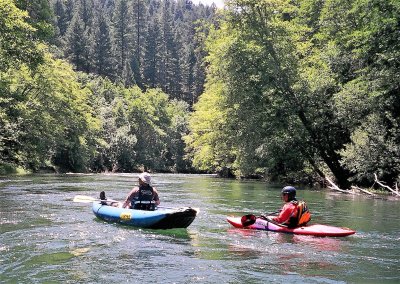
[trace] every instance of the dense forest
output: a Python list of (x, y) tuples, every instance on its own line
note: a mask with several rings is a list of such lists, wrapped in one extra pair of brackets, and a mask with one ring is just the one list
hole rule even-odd
[(159, 88), (173, 99), (178, 99), (192, 104), (203, 91), (205, 73), (202, 65), (204, 54), (202, 43), (201, 33), (195, 33), (202, 29), (203, 24), (212, 23), (215, 13), (215, 7), (193, 5), (191, 1), (129, 0), (52, 0), (55, 14), (56, 33), (55, 42), (62, 49), (64, 56), (74, 66), (75, 70), (99, 75), (121, 83), (126, 86), (132, 86), (136, 85), (142, 89)]
[(61, 171), (133, 171), (143, 169), (174, 172), (213, 172), (240, 177), (260, 176), (271, 180), (304, 181), (312, 182), (326, 176), (333, 176), (341, 188), (348, 188), (352, 184), (372, 184), (375, 174), (390, 186), (400, 180), (400, 2), (393, 0), (228, 0), (223, 10), (186, 1), (152, 0), (0, 0), (0, 163), (2, 171), (19, 167), (33, 171), (46, 167)]
[(215, 6), (194, 5), (189, 1), (68, 0), (64, 1), (32, 0), (0, 0), (1, 29), (0, 34), (0, 74), (1, 78), (0, 123), (0, 164), (3, 172), (19, 167), (33, 171), (46, 169), (60, 172), (111, 171), (129, 172), (146, 169), (156, 171), (195, 171), (189, 160), (185, 158), (183, 136), (188, 133), (187, 125), (190, 108), (202, 92), (205, 78), (205, 68), (203, 64), (205, 30), (214, 20), (216, 10)]

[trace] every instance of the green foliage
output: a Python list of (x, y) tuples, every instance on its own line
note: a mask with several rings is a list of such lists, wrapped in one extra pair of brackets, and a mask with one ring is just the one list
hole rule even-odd
[(166, 155), (168, 169), (174, 172), (183, 172), (187, 171), (192, 170), (191, 164), (190, 160), (185, 158), (185, 145), (183, 137), (188, 133), (189, 110), (189, 106), (186, 102), (182, 101), (172, 100), (167, 107), (167, 112), (170, 119), (170, 124), (168, 125), (167, 132), (168, 142), (165, 157)]
[(185, 146), (181, 138), (186, 131), (188, 112), (188, 107), (184, 102), (170, 101), (168, 96), (159, 89), (150, 89), (144, 93), (137, 87), (126, 88), (121, 85), (116, 85), (107, 79), (97, 78), (87, 80), (87, 84), (93, 95), (93, 107), (99, 110), (99, 115), (102, 122), (101, 136), (102, 140), (98, 147), (97, 154), (91, 162), (92, 169), (98, 171), (133, 171), (145, 168), (149, 170), (168, 171), (185, 171), (190, 166), (183, 158)]
[(129, 102), (127, 115), (133, 124), (134, 131), (137, 135), (138, 140), (137, 147), (137, 160), (139, 164), (146, 168), (155, 169), (161, 169), (166, 162), (168, 150), (167, 147), (168, 143), (167, 128), (170, 123), (171, 125), (171, 118), (167, 112), (168, 104), (168, 96), (160, 91), (155, 89), (149, 90), (146, 93), (142, 94), (138, 88), (129, 90), (128, 97), (126, 98)]
[[(255, 174), (261, 170), (273, 175), (283, 176), (293, 171), (309, 172), (310, 166), (320, 175), (333, 173), (341, 187), (349, 187), (348, 179), (352, 176), (354, 181), (366, 181), (373, 171), (379, 173), (387, 182), (399, 177), (398, 163), (399, 87), (399, 39), (397, 35), (399, 18), (399, 6), (396, 1), (344, 1), (338, 0), (326, 1), (314, 0), (297, 2), (268, 0), (264, 1), (237, 0), (230, 1), (219, 30), (212, 33), (208, 40), (209, 63), (206, 89), (196, 106), (190, 125), (191, 133), (186, 140), (196, 167), (206, 170), (213, 170), (219, 167), (230, 167), (239, 175)], [(212, 117), (224, 114), (223, 119), (213, 121)], [(230, 155), (228, 161), (221, 159), (222, 153)], [(380, 154), (382, 162), (372, 163)], [(366, 158), (373, 152), (374, 159)]]
[(29, 15), (28, 22), (30, 24), (35, 28), (35, 37), (43, 41), (51, 41), (55, 33), (53, 18), (54, 16), (49, 0), (16, 0), (17, 7), (22, 10), (27, 11)]
[(43, 60), (43, 48), (36, 41), (32, 39), (35, 29), (26, 22), (27, 17), (27, 13), (20, 10), (16, 7), (13, 1), (1, 0), (0, 3), (0, 98), (0, 164), (8, 166), (18, 165), (23, 153), (20, 153), (21, 143), (21, 139), (23, 132), (20, 128), (24, 121), (19, 116), (20, 112), (19, 105), (26, 100), (25, 93), (30, 88), (26, 85), (26, 91), (21, 94), (15, 94), (11, 88), (17, 79), (13, 75), (16, 70), (21, 70), (22, 75), (30, 78), (30, 73), (29, 69), (35, 69)]
[[(349, 39), (347, 44), (343, 44), (338, 47), (340, 53), (352, 58), (358, 68), (344, 83), (342, 91), (338, 93), (335, 101), (343, 118), (348, 124), (353, 133), (352, 142), (348, 144), (344, 153), (344, 163), (355, 175), (353, 179), (357, 182), (372, 182), (374, 173), (378, 174), (380, 180), (384, 180), (390, 184), (399, 181), (400, 176), (399, 172), (400, 154), (399, 148), (400, 98), (399, 88), (400, 82), (400, 40), (398, 36), (398, 25), (400, 18), (400, 4), (396, 1), (382, 1), (367, 0), (352, 3), (346, 15), (350, 15), (352, 20), (347, 16), (343, 24), (346, 29)], [(354, 26), (354, 18), (358, 24)]]
[[(248, 10), (252, 17), (237, 15), (235, 9), (228, 16), (228, 25), (222, 25), (220, 30), (212, 32), (208, 42), (207, 50), (210, 54), (207, 58), (210, 63), (206, 92), (202, 96), (195, 108), (191, 129), (194, 135), (187, 141), (194, 157), (195, 165), (203, 169), (213, 169), (213, 165), (222, 168), (230, 168), (237, 176), (259, 173), (272, 172), (284, 174), (290, 171), (299, 169), (312, 151), (306, 149), (304, 144), (301, 148), (299, 141), (306, 144), (300, 121), (296, 116), (302, 102), (290, 94), (292, 90), (288, 89), (287, 82), (278, 82), (284, 80), (281, 75), (285, 73), (291, 81), (296, 79), (296, 59), (289, 31), (293, 28), (276, 17), (271, 20), (271, 26), (263, 26), (259, 23), (269, 14), (259, 14), (251, 10), (253, 6), (249, 5)], [(200, 131), (196, 129), (198, 121), (210, 115), (209, 124)], [(216, 113), (223, 113), (222, 120), (211, 120)], [(277, 39), (270, 42), (268, 38), (274, 31)], [(272, 8), (286, 10), (292, 7), (281, 7), (273, 6)], [(243, 28), (236, 29), (236, 24)], [(208, 98), (213, 95), (213, 100), (203, 98)], [(218, 84), (213, 82), (224, 82)]]
[(96, 128), (96, 121), (91, 115), (91, 111), (86, 103), (87, 91), (77, 83), (75, 74), (69, 65), (60, 60), (54, 60), (50, 55), (46, 55), (44, 63), (39, 66), (33, 74), (26, 66), (8, 72), (9, 82), (7, 90), (13, 98), (20, 98), (13, 103), (13, 108), (8, 107), (9, 119), (15, 122), (17, 136), (15, 138), (14, 147), (9, 147), (9, 153), (14, 152), (13, 160), (27, 168), (36, 169), (54, 159), (55, 165), (67, 170), (80, 171), (86, 169), (86, 161), (91, 146), (85, 136), (91, 127)]
[(382, 125), (386, 125), (385, 124), (378, 115), (374, 114), (366, 118), (364, 123), (358, 128), (354, 132), (352, 136), (352, 143), (347, 145), (346, 149), (342, 152), (344, 157), (343, 162), (354, 172), (354, 180), (359, 183), (364, 183), (371, 184), (374, 180), (374, 173), (391, 183), (396, 182), (396, 179), (400, 170), (400, 160), (399, 158), (400, 148), (399, 144), (396, 140), (399, 135), (399, 125), (396, 125), (396, 133), (391, 133), (387, 136), (381, 135), (382, 131)]
[(27, 20), (29, 14), (18, 9), (12, 0), (1, 0), (0, 5), (0, 72), (6, 71), (9, 68), (16, 67), (23, 63), (29, 64), (33, 68), (42, 61), (42, 50), (38, 46), (37, 42), (32, 39), (35, 29), (25, 21)]
[(225, 126), (227, 123), (227, 112), (223, 110), (221, 94), (225, 86), (220, 82), (210, 82), (205, 92), (200, 98), (199, 102), (194, 106), (195, 112), (191, 115), (189, 123), (190, 132), (189, 136), (185, 136), (185, 142), (187, 145), (188, 156), (193, 160), (193, 165), (197, 168), (204, 171), (220, 171), (225, 168), (231, 168), (234, 161), (234, 155), (235, 150), (230, 147), (228, 138), (224, 132)]

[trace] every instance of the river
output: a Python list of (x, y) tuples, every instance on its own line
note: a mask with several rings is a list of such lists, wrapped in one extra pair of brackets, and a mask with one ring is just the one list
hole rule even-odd
[(400, 283), (400, 207), (398, 201), (375, 199), (364, 196), (352, 196), (325, 190), (298, 189), (298, 197), (307, 201), (312, 214), (312, 222), (352, 228), (358, 232), (354, 235), (342, 238), (324, 238), (235, 229), (226, 222), (226, 216), (270, 212), (281, 207), (280, 187), (257, 181), (241, 181), (218, 178), (206, 175), (153, 174), (153, 185), (159, 190), (162, 206), (188, 206), (200, 208), (200, 212), (192, 224), (186, 229), (162, 230), (137, 229), (121, 225), (108, 223), (95, 218), (90, 203), (74, 203), (73, 198), (77, 195), (86, 195), (98, 198), (100, 191), (105, 190), (108, 198), (122, 200), (137, 181), (137, 175), (126, 174), (70, 175), (37, 175), (0, 177), (0, 283), (295, 283)]

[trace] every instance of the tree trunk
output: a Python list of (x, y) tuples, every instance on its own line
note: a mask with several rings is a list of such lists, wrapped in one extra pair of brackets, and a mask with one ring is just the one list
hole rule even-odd
[(326, 164), (329, 168), (335, 177), (340, 188), (349, 189), (351, 185), (349, 181), (350, 172), (341, 166), (340, 161), (341, 157), (335, 150), (335, 149), (323, 147), (319, 141), (318, 136), (315, 132), (305, 114), (303, 111), (299, 111), (298, 115), (303, 124), (310, 136), (312, 140), (314, 145), (317, 149), (321, 157)]

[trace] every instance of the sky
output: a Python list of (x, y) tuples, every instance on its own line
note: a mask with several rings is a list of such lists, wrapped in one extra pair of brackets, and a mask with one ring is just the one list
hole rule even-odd
[(218, 8), (222, 8), (224, 4), (222, 3), (225, 1), (221, 0), (193, 0), (191, 1), (195, 4), (203, 3), (201, 4), (208, 5), (212, 5), (210, 4), (215, 3)]

